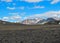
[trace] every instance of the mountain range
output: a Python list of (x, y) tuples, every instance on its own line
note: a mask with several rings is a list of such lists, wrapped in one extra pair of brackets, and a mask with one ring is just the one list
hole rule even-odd
[(44, 24), (48, 23), (53, 24), (59, 24), (60, 22), (60, 18), (53, 17), (55, 18), (49, 18), (45, 19), (37, 18), (31, 19), (27, 19), (23, 21), (22, 20), (22, 24), (27, 24), (31, 25), (38, 24)]
[(60, 24), (60, 18), (55, 18), (57, 17), (53, 18), (49, 18), (45, 19), (37, 18), (30, 19), (26, 19), (19, 23), (15, 22), (17, 23), (11, 22), (9, 22), (0, 20), (0, 24), (8, 24), (12, 25), (10, 24), (15, 25), (20, 25), (21, 24), (30, 25), (43, 24)]

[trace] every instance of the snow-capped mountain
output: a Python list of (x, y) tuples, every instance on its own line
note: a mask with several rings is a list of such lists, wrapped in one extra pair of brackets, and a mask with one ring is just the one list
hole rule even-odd
[(39, 18), (29, 19), (27, 19), (23, 21), (22, 20), (22, 24), (28, 24), (32, 25), (37, 24), (46, 24), (44, 23), (53, 24), (59, 24), (60, 22), (60, 18), (55, 17), (57, 18), (54, 17), (52, 18), (43, 19)]
[(60, 19), (60, 17), (52, 17), (56, 20), (59, 21)]
[(33, 24), (31, 25), (36, 24), (38, 23), (36, 22), (43, 20), (39, 18), (34, 18), (32, 19), (27, 19), (21, 22), (24, 24)]
[(39, 24), (44, 24), (48, 22), (44, 19), (41, 20), (36, 23)]

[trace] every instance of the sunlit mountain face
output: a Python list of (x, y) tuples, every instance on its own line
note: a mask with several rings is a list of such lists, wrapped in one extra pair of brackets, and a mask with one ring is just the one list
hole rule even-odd
[(42, 17), (42, 19), (51, 18), (51, 17), (56, 19), (56, 20), (60, 19), (60, 0), (0, 0), (0, 20), (12, 22), (20, 22), (26, 20), (26, 19), (39, 18), (41, 19)]

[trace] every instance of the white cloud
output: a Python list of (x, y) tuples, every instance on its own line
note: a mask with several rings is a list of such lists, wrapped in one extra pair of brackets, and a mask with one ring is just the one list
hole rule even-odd
[(10, 17), (10, 19), (15, 20), (20, 20), (21, 18), (21, 16), (19, 15), (14, 15)]
[(40, 8), (46, 8), (43, 6), (35, 6), (31, 9)]
[(19, 8), (19, 9), (24, 10), (26, 8), (22, 6), (20, 7)]
[(19, 16), (17, 15), (24, 16), (25, 16), (26, 12), (18, 13), (20, 12), (17, 12), (13, 13), (9, 13), (7, 14), (14, 16), (12, 15)]
[(33, 18), (37, 17), (44, 18), (55, 17), (59, 17), (60, 19), (60, 11), (48, 11), (50, 12), (46, 12), (41, 14), (35, 14), (28, 17), (26, 18)]
[(60, 2), (60, 0), (54, 0), (50, 3), (53, 4)]
[[(21, 22), (25, 17), (26, 12), (21, 12), (23, 13), (14, 12), (16, 13), (9, 13), (10, 16), (11, 14), (10, 18), (11, 20), (20, 21)], [(23, 19), (23, 17), (24, 17), (24, 18)]]
[(31, 2), (29, 3), (34, 2), (35, 3), (36, 2), (40, 2), (44, 0), (22, 0), (20, 1)]
[[(24, 19), (35, 18), (45, 18), (46, 17), (47, 18), (52, 17), (56, 17), (60, 18), (60, 11), (50, 11), (40, 14), (34, 14), (30, 16), (24, 16), (23, 20)], [(22, 15), (21, 17), (22, 13), (20, 16), (19, 13), (8, 13), (12, 15), (10, 16), (1, 18), (3, 19), (1, 20), (7, 21), (11, 20), (20, 21), (22, 20)], [(24, 14), (25, 14), (25, 13), (24, 12)]]
[(22, 17), (18, 14), (20, 13), (8, 13), (13, 16), (10, 16), (10, 19), (15, 20), (17, 20), (21, 18)]
[[(8, 5), (11, 5), (12, 4), (14, 6), (17, 4), (15, 3), (8, 3)], [(8, 6), (8, 7), (9, 7), (10, 6)]]
[(46, 7), (44, 6), (36, 6), (36, 5), (32, 7), (25, 7), (28, 9), (42, 9)]
[(7, 7), (7, 9), (11, 10), (15, 10), (17, 8), (13, 7)]
[(8, 13), (12, 15), (10, 16), (6, 16), (1, 18), (1, 20), (5, 21), (9, 21), (12, 22), (10, 21), (15, 22), (13, 21), (17, 22), (21, 22), (21, 18), (23, 17), (18, 14), (20, 13)]
[(8, 2), (12, 2), (12, 0), (2, 0), (0, 1)]
[(9, 19), (9, 17), (3, 17), (2, 20), (4, 21), (8, 21)]
[(19, 15), (24, 16), (25, 16), (26, 12), (24, 12)]

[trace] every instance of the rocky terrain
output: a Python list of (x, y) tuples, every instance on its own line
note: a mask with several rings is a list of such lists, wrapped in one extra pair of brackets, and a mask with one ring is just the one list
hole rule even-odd
[(55, 28), (57, 29), (32, 29), (28, 30), (30, 29), (24, 30), (0, 30), (0, 43), (60, 43), (60, 27), (59, 29)]

